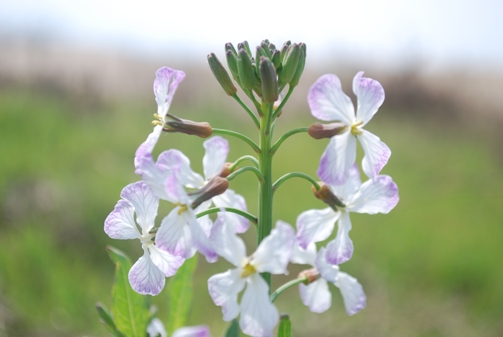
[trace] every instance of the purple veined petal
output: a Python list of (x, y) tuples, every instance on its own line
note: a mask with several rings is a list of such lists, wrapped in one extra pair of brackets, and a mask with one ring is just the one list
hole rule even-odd
[(184, 258), (180, 256), (172, 255), (165, 251), (160, 249), (154, 245), (149, 245), (148, 250), (150, 254), (150, 258), (155, 265), (163, 272), (166, 277), (169, 277), (175, 274), (177, 271), (183, 264), (185, 260)]
[(355, 162), (356, 158), (356, 137), (352, 135), (349, 131), (347, 131), (339, 135), (332, 137), (323, 154), (320, 161), (320, 165), (317, 172), (322, 181), (332, 186), (335, 185), (342, 185), (348, 178), (350, 169)]
[(335, 195), (339, 198), (344, 202), (351, 200), (354, 195), (358, 192), (362, 184), (361, 182), (359, 168), (355, 162), (349, 169), (347, 179), (344, 184), (340, 185), (336, 185), (330, 186)]
[(340, 289), (343, 299), (346, 310), (349, 315), (353, 315), (366, 307), (366, 296), (360, 283), (354, 278), (343, 272), (339, 272), (337, 280), (334, 284)]
[(140, 145), (136, 151), (134, 162), (136, 171), (137, 170), (136, 174), (142, 174), (138, 167), (139, 165), (139, 159), (147, 155), (151, 155), (154, 148), (159, 138), (162, 133), (162, 126), (157, 125), (149, 135), (146, 140)]
[(151, 155), (147, 154), (141, 157), (137, 157), (137, 166), (136, 173), (141, 175), (142, 179), (152, 190), (154, 194), (159, 198), (165, 200), (169, 200), (165, 190), (164, 183), (167, 176), (164, 174), (168, 172), (161, 172), (156, 166)]
[(222, 168), (226, 161), (229, 150), (229, 145), (227, 140), (219, 136), (215, 136), (204, 142), (203, 145), (205, 149), (205, 154), (203, 158), (203, 166), (205, 179), (209, 180), (216, 176), (221, 172)]
[(332, 296), (328, 288), (327, 280), (321, 278), (308, 285), (302, 284), (302, 282), (299, 286), (299, 291), (301, 300), (304, 305), (308, 306), (310, 311), (316, 313), (320, 313), (324, 312), (330, 308)]
[(361, 130), (362, 134), (358, 136), (360, 142), (364, 151), (364, 157), (362, 163), (362, 168), (365, 173), (369, 178), (373, 179), (381, 170), (386, 164), (391, 155), (391, 151), (387, 145), (383, 142), (378, 137), (371, 133), (365, 130)]
[(141, 236), (136, 224), (134, 217), (134, 208), (128, 201), (124, 200), (119, 200), (114, 209), (108, 216), (105, 221), (104, 228), (105, 233), (110, 237), (114, 239), (119, 239), (123, 240), (132, 239), (140, 239)]
[(314, 266), (315, 261), (317, 253), (316, 250), (316, 244), (313, 242), (308, 245), (306, 249), (304, 249), (299, 245), (297, 241), (296, 241), (293, 248), (291, 257), (290, 261), (293, 263), (298, 264), (306, 264), (312, 266)]
[(309, 210), (301, 213), (297, 219), (296, 225), (297, 229), (297, 240), (300, 246), (305, 249), (310, 243), (322, 241), (328, 238), (333, 231), (334, 225), (340, 215), (340, 212), (335, 212), (330, 208), (326, 208), (321, 210)]
[(185, 73), (182, 71), (166, 67), (159, 68), (156, 73), (156, 78), (154, 82), (153, 88), (157, 105), (160, 107), (164, 107), (165, 113), (166, 113), (172, 100), (174, 94), (178, 86), (185, 76)]
[(244, 333), (251, 336), (262, 337), (272, 337), (273, 328), (278, 324), (279, 319), (279, 315), (275, 306), (270, 302), (269, 295), (269, 287), (262, 277), (257, 273), (248, 277), (246, 289), (241, 300), (240, 309), (241, 312), (239, 325)]
[(211, 337), (211, 335), (210, 331), (208, 327), (203, 325), (198, 326), (188, 327), (183, 327), (178, 329), (174, 331), (172, 337)]
[(399, 200), (398, 189), (397, 185), (393, 182), (392, 178), (386, 175), (380, 175), (371, 180), (366, 181), (362, 186), (359, 192), (348, 205), (347, 209), (352, 212), (372, 214), (381, 213), (387, 214), (395, 207)]
[(158, 336), (163, 337), (167, 337), (167, 333), (163, 324), (161, 320), (157, 318), (153, 318), (148, 327), (147, 326), (147, 331), (148, 337), (156, 337)]
[(339, 272), (339, 268), (337, 265), (329, 264), (326, 259), (326, 250), (323, 246), (318, 253), (315, 262), (315, 266), (318, 271), (323, 279), (327, 280), (329, 282), (334, 283), (336, 280)]
[(172, 150), (165, 151), (159, 155), (156, 166), (162, 171), (170, 171), (177, 167), (178, 172), (177, 174), (177, 178), (182, 185), (191, 188), (200, 188), (204, 185), (204, 181), (202, 177), (198, 174), (193, 171), (190, 166), (190, 161), (182, 152), (177, 150), (171, 149)]
[(378, 81), (368, 78), (363, 77), (364, 72), (360, 71), (355, 76), (353, 80), (353, 91), (357, 97), (357, 104), (356, 121), (363, 121), (362, 127), (367, 124), (383, 103), (385, 96), (384, 90), (382, 86)]
[(192, 202), (189, 196), (183, 186), (178, 176), (179, 176), (177, 167), (173, 169), (164, 180), (164, 188), (166, 196), (166, 200), (170, 201), (172, 203), (177, 204), (190, 205)]
[(179, 256), (186, 259), (191, 257), (193, 254), (193, 247), (191, 231), (188, 225), (190, 221), (184, 211), (179, 215), (180, 206), (177, 206), (164, 218), (156, 235), (155, 244), (162, 249), (173, 255)]
[(134, 264), (129, 272), (128, 277), (130, 284), (134, 291), (144, 295), (148, 294), (151, 295), (156, 295), (160, 293), (164, 286), (165, 282), (165, 277), (162, 271), (154, 264), (146, 250), (145, 250), (143, 256)]
[(208, 286), (209, 294), (215, 304), (222, 307), (223, 321), (230, 321), (238, 316), (239, 312), (239, 306), (237, 300), (238, 295), (243, 289), (245, 285), (245, 280), (241, 278), (241, 271), (238, 269), (233, 269), (223, 273), (214, 275), (208, 279)]
[[(215, 206), (220, 208), (225, 207), (230, 207), (245, 211), (247, 210), (245, 199), (234, 191), (228, 188), (223, 194), (213, 197), (212, 199)], [(236, 233), (243, 233), (247, 231), (250, 225), (248, 219), (245, 218), (237, 214), (229, 212), (226, 212), (225, 215), (228, 219), (228, 223), (233, 224), (236, 228)]]
[(258, 272), (267, 272), (275, 274), (287, 273), (287, 266), (290, 259), (294, 244), (296, 245), (294, 229), (287, 223), (280, 220), (276, 222), (276, 226), (267, 237), (262, 240), (253, 256), (251, 263)]
[(308, 102), (311, 112), (314, 117), (324, 121), (332, 121), (337, 120), (349, 126), (353, 124), (355, 117), (354, 107), (350, 99), (342, 90), (340, 80), (336, 75), (330, 74), (325, 74), (318, 79), (311, 87), (308, 94)]
[(325, 257), (327, 262), (331, 264), (338, 265), (347, 261), (351, 259), (354, 249), (352, 241), (349, 236), (349, 232), (352, 228), (348, 211), (342, 211), (338, 223), (338, 231), (335, 240), (331, 241), (327, 246)]
[(236, 235), (233, 229), (233, 226), (229, 224), (226, 215), (221, 212), (218, 216), (211, 231), (209, 238), (217, 254), (225, 259), (237, 267), (241, 267), (242, 263), (246, 258), (246, 247), (242, 239)]
[(212, 242), (209, 238), (209, 232), (207, 235), (201, 226), (198, 220), (194, 217), (189, 224), (193, 243), (196, 248), (199, 252), (205, 256), (207, 262), (212, 263), (216, 262), (218, 260), (218, 256), (216, 252)]
[(142, 229), (142, 233), (145, 234), (149, 232), (153, 228), (155, 219), (157, 215), (157, 211), (159, 203), (159, 199), (154, 194), (148, 185), (142, 181), (125, 186), (121, 193), (121, 197), (131, 203), (135, 209), (137, 222)]

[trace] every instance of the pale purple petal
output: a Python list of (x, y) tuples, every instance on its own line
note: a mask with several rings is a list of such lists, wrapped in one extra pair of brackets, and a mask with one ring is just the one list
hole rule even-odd
[(352, 241), (349, 236), (349, 232), (351, 229), (351, 224), (349, 214), (349, 212), (343, 211), (339, 219), (338, 224), (338, 230), (336, 238), (327, 245), (327, 250), (325, 256), (328, 263), (336, 265), (343, 263), (349, 260), (352, 256), (354, 248)]
[(219, 136), (215, 136), (204, 142), (203, 145), (205, 149), (205, 154), (203, 158), (203, 166), (205, 178), (206, 180), (210, 180), (221, 172), (222, 168), (226, 161), (229, 150), (229, 145), (227, 140)]
[(157, 105), (164, 108), (162, 112), (166, 113), (172, 100), (174, 94), (178, 86), (185, 76), (185, 73), (182, 71), (166, 67), (159, 68), (156, 73), (156, 78), (154, 82), (153, 88)]
[(150, 133), (146, 140), (140, 145), (136, 151), (135, 156), (134, 162), (136, 171), (135, 173), (140, 175), (142, 170), (138, 167), (139, 165), (139, 160), (146, 155), (151, 155), (154, 148), (159, 138), (162, 133), (162, 126), (157, 125), (154, 128), (152, 133)]
[(300, 246), (305, 249), (310, 243), (322, 241), (328, 238), (332, 233), (335, 223), (339, 217), (340, 212), (335, 212), (330, 208), (326, 208), (321, 210), (309, 210), (301, 213), (297, 219), (296, 225), (297, 229), (297, 239)]
[(130, 283), (133, 290), (141, 294), (158, 295), (163, 288), (165, 283), (165, 277), (163, 273), (153, 262), (150, 258), (148, 253), (144, 250), (144, 255), (134, 264), (129, 272), (128, 277)]
[(361, 182), (359, 169), (356, 163), (354, 163), (349, 170), (347, 179), (344, 184), (340, 185), (336, 185), (330, 186), (335, 195), (344, 202), (351, 200), (354, 195), (358, 192), (362, 184)]
[(104, 230), (107, 235), (114, 239), (140, 239), (140, 233), (137, 227), (136, 223), (134, 219), (134, 209), (132, 205), (125, 200), (119, 200), (114, 209), (105, 220)]
[(164, 187), (164, 182), (169, 172), (163, 172), (156, 166), (151, 154), (147, 154), (141, 157), (137, 157), (137, 167), (136, 173), (142, 176), (142, 180), (151, 188), (154, 194), (159, 198), (165, 200), (169, 200)]
[(358, 136), (360, 142), (364, 151), (364, 157), (362, 163), (362, 168), (366, 175), (371, 179), (378, 175), (381, 170), (386, 164), (391, 155), (391, 151), (387, 145), (381, 141), (378, 137), (371, 133), (365, 130), (362, 130), (362, 134)]
[(366, 297), (362, 287), (360, 283), (356, 279), (345, 273), (340, 272), (336, 281), (335, 285), (340, 289), (343, 299), (346, 310), (349, 315), (353, 315), (366, 307)]
[(164, 180), (164, 187), (166, 196), (166, 200), (167, 200), (175, 204), (190, 205), (191, 201), (186, 191), (178, 178), (178, 169), (174, 168)]
[(173, 255), (165, 251), (160, 249), (154, 245), (150, 245), (148, 248), (152, 262), (163, 272), (166, 277), (174, 275), (184, 262), (185, 260), (184, 258), (179, 256)]
[(309, 265), (314, 266), (315, 261), (317, 253), (316, 252), (316, 245), (314, 242), (309, 244), (306, 249), (304, 249), (296, 242), (295, 242), (290, 261), (293, 263), (300, 264), (305, 264)]
[(361, 187), (359, 192), (348, 205), (347, 209), (352, 212), (364, 213), (371, 214), (382, 213), (386, 214), (395, 207), (399, 200), (398, 189), (397, 185), (393, 182), (392, 178), (386, 175), (380, 175), (371, 180), (366, 181)]
[(332, 297), (328, 287), (327, 281), (321, 278), (308, 285), (302, 284), (299, 285), (300, 298), (303, 304), (307, 306), (311, 312), (318, 313), (324, 312), (329, 309), (331, 305), (331, 301)]
[(378, 81), (368, 78), (362, 77), (364, 72), (362, 71), (356, 74), (353, 81), (353, 90), (357, 98), (357, 108), (356, 117), (357, 121), (363, 121), (362, 127), (372, 118), (384, 101), (385, 95), (383, 87)]
[(215, 304), (222, 307), (223, 319), (225, 321), (229, 321), (237, 317), (239, 313), (239, 306), (237, 300), (237, 295), (241, 292), (245, 285), (245, 280), (241, 278), (241, 271), (237, 269), (233, 269), (223, 273), (214, 275), (208, 279), (208, 286), (209, 294)]
[(190, 258), (193, 254), (192, 239), (191, 232), (188, 225), (190, 222), (190, 213), (188, 216), (186, 211), (179, 214), (180, 206), (177, 206), (164, 218), (156, 235), (155, 242), (157, 246), (173, 255), (179, 256), (185, 258)]
[(275, 306), (270, 302), (269, 295), (269, 287), (262, 277), (258, 274), (252, 274), (247, 281), (247, 286), (242, 298), (240, 306), (241, 311), (240, 320), (240, 326), (242, 331), (250, 336), (263, 337), (272, 337), (273, 328), (278, 324), (279, 319), (279, 315)]
[(219, 256), (221, 256), (237, 267), (240, 267), (246, 258), (246, 247), (242, 239), (236, 235), (231, 224), (227, 223), (228, 219), (223, 212), (219, 214), (217, 219), (214, 224), (209, 238), (215, 250)]
[(210, 331), (208, 327), (203, 325), (198, 326), (188, 327), (183, 327), (178, 329), (174, 331), (172, 337), (211, 337), (211, 335)]
[(178, 181), (184, 186), (191, 188), (200, 188), (204, 185), (204, 181), (202, 177), (198, 174), (193, 171), (190, 166), (190, 162), (189, 158), (185, 156), (182, 152), (177, 150), (171, 149), (172, 150), (165, 151), (159, 155), (156, 165), (161, 171), (170, 171), (175, 169), (178, 171), (177, 176)]
[(330, 185), (339, 185), (344, 183), (349, 177), (349, 171), (356, 159), (356, 137), (352, 135), (349, 131), (347, 131), (339, 135), (332, 137), (323, 154), (320, 161), (320, 165), (317, 172), (322, 181)]
[(148, 327), (147, 328), (148, 337), (156, 337), (158, 336), (163, 337), (167, 337), (167, 333), (163, 324), (161, 320), (157, 318), (153, 318)]
[(156, 197), (148, 185), (142, 181), (125, 186), (121, 193), (121, 197), (131, 203), (135, 210), (137, 223), (139, 224), (142, 229), (142, 233), (145, 234), (149, 232), (153, 228), (155, 219), (157, 215), (157, 211), (159, 203), (159, 198)]
[(328, 263), (326, 259), (326, 250), (323, 246), (318, 253), (317, 258), (316, 256), (315, 266), (318, 271), (323, 279), (327, 280), (329, 282), (333, 283), (336, 281), (339, 270), (339, 266)]
[(355, 114), (353, 105), (350, 99), (342, 90), (340, 80), (336, 75), (330, 74), (325, 74), (318, 79), (311, 87), (308, 94), (308, 102), (312, 115), (317, 118), (324, 121), (330, 121), (339, 120), (350, 127), (355, 119)]
[(251, 263), (258, 272), (267, 272), (275, 274), (287, 273), (287, 266), (290, 259), (293, 247), (296, 243), (294, 230), (288, 223), (281, 221), (277, 221), (276, 226), (267, 237), (262, 240), (253, 256)]
[(199, 252), (205, 256), (207, 262), (212, 263), (218, 261), (218, 256), (213, 245), (208, 236), (205, 232), (196, 218), (194, 217), (189, 223), (193, 243), (196, 248)]
[[(245, 199), (234, 191), (228, 188), (223, 194), (213, 197), (212, 200), (216, 207), (229, 207), (238, 209), (243, 211), (247, 210)], [(242, 233), (246, 232), (249, 227), (249, 222), (246, 218), (234, 213), (226, 212), (225, 215), (228, 219), (228, 223), (232, 224), (236, 227), (235, 230), (238, 233)]]

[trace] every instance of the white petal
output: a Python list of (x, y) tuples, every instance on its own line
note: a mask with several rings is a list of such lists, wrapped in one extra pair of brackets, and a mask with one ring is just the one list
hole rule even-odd
[(352, 256), (354, 250), (352, 241), (349, 236), (349, 232), (351, 229), (351, 224), (349, 214), (349, 212), (343, 211), (339, 219), (338, 224), (338, 230), (336, 238), (327, 245), (327, 249), (325, 257), (328, 263), (337, 265), (345, 262), (349, 260)]
[[(245, 199), (240, 195), (236, 193), (232, 190), (228, 189), (223, 194), (213, 197), (212, 199), (216, 207), (229, 207), (234, 208), (245, 211), (247, 210)], [(249, 221), (245, 218), (237, 214), (229, 212), (226, 212), (225, 215), (228, 219), (228, 223), (235, 225), (237, 233), (242, 233), (246, 232), (249, 227)]]
[(162, 337), (167, 337), (167, 333), (163, 324), (161, 320), (157, 318), (152, 319), (152, 320), (147, 328), (148, 337), (155, 337), (159, 336)]
[(247, 281), (247, 286), (242, 298), (240, 306), (241, 311), (240, 322), (240, 326), (243, 332), (251, 336), (262, 337), (271, 337), (274, 327), (278, 324), (279, 316), (277, 309), (270, 301), (269, 296), (269, 288), (267, 284), (259, 274), (252, 274)]
[(136, 158), (137, 160), (136, 173), (141, 175), (142, 179), (152, 190), (154, 194), (159, 198), (165, 200), (169, 200), (165, 190), (164, 182), (169, 172), (162, 172), (155, 164), (153, 160), (152, 155), (148, 154)]
[(363, 70), (362, 72), (357, 73), (353, 81), (353, 90), (357, 98), (358, 106), (356, 115), (357, 121), (363, 121), (363, 125), (367, 124), (382, 104), (385, 96), (383, 87), (378, 81), (368, 78), (363, 78)]
[(159, 68), (156, 73), (156, 78), (154, 82), (153, 88), (157, 104), (159, 107), (163, 107), (163, 112), (166, 113), (171, 103), (174, 94), (178, 86), (185, 76), (185, 73), (182, 71), (166, 67)]
[(189, 224), (191, 232), (193, 243), (198, 251), (206, 257), (207, 262), (212, 263), (218, 261), (218, 256), (209, 237), (205, 232), (196, 218), (194, 218)]
[(156, 197), (148, 185), (142, 181), (125, 186), (121, 193), (121, 197), (131, 203), (135, 209), (137, 222), (142, 229), (142, 233), (145, 234), (149, 232), (153, 228), (155, 219), (157, 215), (157, 211), (159, 203), (159, 198)]
[(296, 228), (297, 226), (297, 239), (301, 247), (305, 249), (310, 243), (322, 241), (328, 238), (332, 233), (335, 223), (340, 216), (340, 212), (336, 212), (329, 208), (319, 210), (309, 210), (301, 213), (297, 219)]
[(166, 196), (166, 200), (167, 200), (175, 204), (191, 205), (191, 201), (179, 178), (178, 169), (174, 168), (164, 180), (164, 188)]
[(138, 167), (140, 158), (142, 158), (147, 155), (151, 155), (154, 148), (162, 132), (162, 126), (156, 125), (152, 132), (142, 144), (137, 149), (135, 154), (134, 165), (135, 163), (136, 174), (141, 174)]
[(353, 135), (348, 131), (332, 137), (323, 154), (320, 161), (320, 165), (317, 172), (322, 181), (330, 185), (342, 185), (348, 178), (350, 169), (355, 162), (356, 158), (356, 137)]
[(220, 274), (214, 275), (208, 279), (208, 288), (210, 296), (215, 304), (222, 307), (223, 317), (224, 321), (229, 321), (237, 317), (239, 313), (239, 307), (237, 301), (237, 296), (245, 286), (245, 281), (241, 278), (240, 271), (241, 270), (235, 269)]
[(215, 136), (204, 142), (203, 145), (206, 151), (203, 160), (204, 175), (206, 180), (210, 180), (221, 172), (222, 168), (226, 161), (229, 150), (229, 146), (228, 141), (221, 137)]
[(119, 200), (114, 209), (109, 215), (106, 219), (104, 229), (105, 233), (114, 239), (133, 239), (140, 238), (140, 232), (139, 232), (134, 219), (134, 207), (130, 203), (125, 200)]
[(346, 310), (349, 315), (353, 315), (366, 307), (366, 297), (362, 287), (360, 283), (356, 279), (345, 273), (340, 272), (338, 276), (337, 282), (335, 284), (340, 290), (342, 295)]
[(358, 192), (362, 184), (361, 182), (359, 169), (356, 163), (354, 163), (349, 170), (347, 179), (344, 184), (340, 185), (336, 185), (330, 186), (335, 195), (339, 198), (344, 202), (351, 200), (354, 195)]
[(364, 213), (371, 214), (382, 213), (386, 214), (395, 207), (399, 200), (398, 189), (397, 185), (393, 182), (392, 178), (383, 174), (382, 176), (378, 176), (371, 180), (366, 181), (361, 187), (360, 191), (348, 205), (347, 209), (352, 212)]
[(253, 256), (251, 263), (258, 272), (267, 272), (275, 274), (287, 273), (287, 267), (295, 241), (295, 234), (292, 227), (288, 223), (281, 221), (277, 221), (276, 226), (267, 237), (263, 239)]
[(350, 127), (355, 119), (354, 107), (350, 99), (342, 90), (340, 80), (336, 75), (331, 74), (327, 74), (320, 77), (311, 87), (308, 94), (308, 102), (313, 116), (321, 120), (328, 121), (339, 120)]
[(165, 283), (165, 277), (163, 273), (151, 260), (148, 253), (145, 251), (143, 256), (134, 264), (128, 274), (128, 278), (133, 290), (141, 294), (158, 295), (163, 288)]
[(165, 251), (160, 249), (154, 245), (150, 245), (148, 249), (150, 254), (150, 257), (152, 261), (164, 274), (167, 277), (174, 275), (184, 262), (185, 260), (184, 258), (179, 256), (173, 255)]
[(300, 297), (303, 304), (309, 307), (310, 311), (316, 313), (320, 313), (324, 312), (330, 308), (331, 304), (331, 294), (328, 288), (327, 281), (321, 278), (308, 285), (300, 284), (299, 287)]
[(320, 274), (322, 278), (332, 283), (336, 281), (338, 273), (339, 273), (339, 268), (337, 265), (329, 264), (326, 259), (326, 251), (324, 247), (322, 247), (318, 253), (315, 263), (316, 268)]
[(381, 141), (378, 137), (371, 133), (365, 130), (362, 130), (362, 134), (358, 136), (360, 142), (364, 151), (364, 157), (362, 163), (362, 168), (366, 175), (371, 179), (378, 175), (381, 170), (386, 164), (391, 155), (391, 151), (387, 145)]
[(243, 261), (246, 257), (246, 248), (243, 240), (236, 235), (233, 229), (233, 226), (228, 224), (228, 218), (223, 214), (219, 214), (217, 219), (214, 224), (209, 238), (217, 254), (221, 256), (234, 265), (240, 267)]
[(190, 165), (190, 161), (182, 152), (177, 150), (171, 149), (160, 154), (157, 161), (157, 166), (161, 171), (170, 170), (177, 168), (178, 172), (177, 177), (180, 183), (185, 186), (189, 188), (200, 188), (204, 185), (204, 181), (202, 177), (198, 174), (192, 171)]
[(185, 258), (190, 258), (193, 254), (192, 240), (191, 233), (188, 224), (189, 223), (186, 214), (188, 212), (183, 212), (179, 215), (180, 206), (176, 207), (164, 218), (156, 235), (155, 242), (157, 246), (173, 255), (179, 256)]
[(210, 331), (208, 327), (203, 325), (198, 326), (190, 327), (185, 327), (175, 330), (172, 336), (173, 337), (211, 337)]
[(296, 242), (295, 241), (294, 248), (292, 251), (291, 261), (292, 263), (301, 264), (305, 264), (309, 265), (314, 266), (315, 261), (317, 253), (316, 252), (316, 245), (314, 242), (309, 244), (306, 249), (304, 249)]

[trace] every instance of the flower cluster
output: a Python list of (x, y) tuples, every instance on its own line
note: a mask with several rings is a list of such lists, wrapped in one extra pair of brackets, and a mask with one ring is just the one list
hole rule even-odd
[[(115, 208), (105, 221), (105, 232), (113, 239), (139, 239), (144, 253), (129, 271), (129, 282), (137, 293), (156, 295), (163, 289), (166, 277), (174, 275), (183, 263), (199, 252), (211, 263), (222, 257), (234, 267), (224, 272), (210, 277), (208, 281), (209, 294), (216, 305), (221, 307), (224, 321), (230, 321), (239, 317), (239, 324), (243, 332), (252, 336), (271, 336), (279, 320), (278, 310), (273, 303), (280, 290), (270, 296), (270, 274), (288, 274), (288, 263), (308, 265), (310, 269), (301, 273), (297, 279), (302, 302), (313, 312), (324, 312), (331, 306), (330, 282), (340, 289), (348, 315), (352, 315), (366, 307), (366, 298), (361, 285), (356, 279), (341, 271), (339, 265), (351, 259), (355, 247), (349, 235), (352, 226), (349, 213), (389, 213), (399, 201), (397, 186), (389, 176), (379, 174), (391, 155), (390, 150), (378, 137), (363, 129), (384, 101), (384, 90), (378, 81), (363, 77), (362, 71), (353, 80), (353, 90), (358, 100), (356, 114), (349, 97), (343, 93), (339, 79), (334, 75), (325, 75), (319, 78), (309, 91), (308, 102), (313, 116), (330, 124), (315, 123), (311, 127), (285, 134), (273, 147), (271, 139), (274, 121), (278, 117), (303, 71), (306, 53), (305, 45), (286, 43), (280, 50), (266, 40), (257, 49), (256, 58), (252, 57), (247, 43), (238, 44), (238, 51), (230, 44), (226, 45), (226, 58), (234, 79), (259, 110), (256, 116), (237, 96), (237, 90), (227, 73), (214, 54), (208, 56), (211, 69), (228, 95), (234, 97), (247, 111), (260, 131), (260, 146), (237, 132), (211, 128), (208, 123), (198, 123), (174, 116), (168, 112), (175, 91), (185, 76), (182, 71), (165, 67), (158, 70), (154, 84), (154, 93), (158, 107), (152, 132), (136, 151), (134, 160), (135, 170), (142, 180), (125, 187)], [(315, 139), (331, 138), (317, 170), (320, 182), (301, 173), (292, 173), (272, 183), (272, 156), (279, 145), (292, 134), (307, 131)], [(300, 177), (312, 181), (314, 196), (329, 206), (324, 209), (303, 211), (297, 218), (296, 229), (281, 220), (272, 225), (272, 192), (289, 177)], [(193, 171), (188, 157), (174, 148), (163, 152), (154, 160), (153, 151), (162, 133), (180, 132), (205, 138), (216, 133), (240, 138), (251, 146), (257, 156), (246, 155), (231, 163), (226, 163), (229, 152), (229, 141), (217, 135), (204, 141), (203, 176)], [(259, 217), (248, 213), (244, 198), (229, 188), (229, 183), (237, 174), (251, 170), (259, 180)], [(248, 230), (251, 221), (258, 226), (259, 243), (254, 253), (249, 256), (244, 242), (238, 235)], [(356, 159), (356, 141), (361, 142), (364, 152), (362, 170), (369, 179), (362, 183)], [(160, 199), (171, 203), (173, 209), (156, 225), (156, 220)], [(253, 165), (237, 168), (244, 161), (250, 161)], [(210, 216), (211, 212), (218, 214), (214, 222)], [(288, 86), (287, 95), (279, 94)], [(322, 247), (320, 243), (327, 240), (327, 245)], [(336, 222), (338, 230), (333, 236)]]

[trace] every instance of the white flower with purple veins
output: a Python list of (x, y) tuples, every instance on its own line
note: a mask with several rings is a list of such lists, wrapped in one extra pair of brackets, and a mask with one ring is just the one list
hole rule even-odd
[[(188, 327), (183, 327), (178, 329), (174, 331), (172, 337), (211, 337), (210, 331), (208, 327), (203, 325), (198, 326)], [(158, 318), (154, 318), (151, 322), (147, 328), (148, 337), (168, 337), (166, 330), (162, 322)]]
[[(223, 321), (230, 321), (240, 315), (239, 323), (243, 332), (252, 336), (268, 337), (272, 336), (272, 331), (279, 321), (279, 315), (277, 309), (271, 302), (269, 296), (269, 288), (266, 282), (259, 273), (268, 272), (272, 274), (287, 273), (286, 267), (290, 259), (295, 237), (292, 227), (286, 223), (278, 221), (271, 234), (262, 241), (253, 255), (247, 256), (244, 242), (230, 229), (228, 224), (219, 216), (213, 227), (210, 238), (213, 242), (218, 254), (234, 265), (236, 268), (223, 273), (212, 276), (208, 281), (209, 293), (215, 304), (222, 307)], [(247, 286), (239, 304), (237, 295)]]
[(342, 90), (340, 80), (336, 75), (328, 74), (321, 76), (311, 87), (308, 96), (308, 102), (313, 116), (324, 121), (339, 121), (346, 126), (345, 131), (332, 137), (322, 156), (317, 175), (325, 182), (331, 185), (339, 185), (344, 183), (348, 178), (350, 168), (356, 162), (356, 141), (359, 140), (364, 150), (362, 168), (366, 175), (372, 179), (377, 176), (389, 159), (391, 152), (387, 145), (376, 136), (363, 128), (371, 119), (383, 102), (385, 95), (381, 84), (376, 80), (362, 77), (364, 72), (359, 72), (353, 79), (353, 90), (357, 98), (357, 110), (355, 115), (354, 107), (350, 99)]
[(397, 186), (389, 176), (383, 175), (376, 176), (373, 180), (369, 180), (362, 184), (357, 166), (353, 165), (349, 172), (349, 176), (344, 185), (329, 186), (332, 192), (344, 203), (346, 207), (336, 207), (336, 211), (330, 207), (320, 210), (309, 210), (300, 214), (297, 220), (297, 238), (300, 246), (305, 250), (310, 243), (322, 241), (328, 238), (333, 231), (335, 222), (339, 222), (336, 238), (327, 245), (326, 258), (330, 264), (337, 265), (347, 261), (353, 256), (353, 244), (349, 236), (349, 232), (352, 227), (349, 214), (351, 212), (371, 214), (382, 213), (386, 214), (394, 208), (399, 200), (398, 190)]
[(319, 273), (321, 277), (307, 285), (300, 283), (299, 288), (300, 296), (303, 304), (309, 307), (312, 312), (321, 313), (329, 309), (331, 305), (331, 294), (328, 288), (328, 282), (332, 283), (340, 290), (346, 310), (349, 315), (353, 315), (366, 307), (366, 297), (361, 285), (356, 279), (345, 273), (340, 271), (338, 266), (327, 263), (325, 256), (325, 248), (321, 248), (318, 254), (316, 251), (316, 245), (312, 243), (305, 249), (300, 248), (297, 244), (293, 251), (291, 261), (298, 264), (307, 264), (315, 268), (317, 273)]
[(158, 106), (157, 113), (155, 116), (158, 119), (152, 133), (148, 136), (147, 140), (141, 144), (136, 153), (135, 159), (135, 167), (137, 163), (136, 160), (137, 157), (142, 157), (144, 153), (151, 153), (157, 142), (162, 132), (164, 126), (167, 120), (166, 118), (168, 113), (169, 108), (175, 92), (178, 86), (185, 77), (185, 73), (182, 71), (166, 67), (162, 67), (156, 71), (156, 78), (154, 82), (153, 87), (156, 102)]
[(174, 275), (179, 267), (183, 264), (184, 260), (182, 257), (172, 255), (165, 251), (158, 248), (152, 240), (155, 234), (150, 233), (154, 226), (154, 221), (157, 215), (159, 200), (152, 192), (150, 188), (143, 182), (136, 182), (125, 187), (121, 193), (121, 197), (114, 209), (106, 219), (104, 229), (109, 236), (114, 239), (138, 239), (141, 241), (144, 254), (132, 267), (128, 276), (132, 288), (137, 292), (143, 294), (157, 295), (163, 289), (165, 282), (165, 278)]

